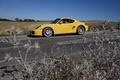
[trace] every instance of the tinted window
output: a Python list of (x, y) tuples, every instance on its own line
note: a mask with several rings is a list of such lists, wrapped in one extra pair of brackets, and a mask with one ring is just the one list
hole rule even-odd
[(70, 20), (69, 18), (68, 23), (73, 23), (75, 21), (71, 19)]
[(65, 23), (73, 23), (75, 21), (71, 19), (63, 19), (62, 22)]

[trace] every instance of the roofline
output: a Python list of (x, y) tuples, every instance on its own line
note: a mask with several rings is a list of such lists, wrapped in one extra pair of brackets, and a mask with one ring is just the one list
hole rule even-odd
[(67, 17), (62, 17), (59, 19), (71, 19), (75, 20), (75, 19)]

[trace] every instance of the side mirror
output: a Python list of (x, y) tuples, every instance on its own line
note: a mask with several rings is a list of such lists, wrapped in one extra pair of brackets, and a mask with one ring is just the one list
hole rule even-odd
[(61, 20), (59, 23), (60, 24), (62, 24)]

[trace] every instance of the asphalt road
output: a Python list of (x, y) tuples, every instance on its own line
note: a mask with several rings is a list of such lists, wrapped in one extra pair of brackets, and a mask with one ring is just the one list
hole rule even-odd
[[(82, 49), (89, 49), (86, 47), (84, 48), (82, 47), (92, 42), (93, 37), (102, 37), (98, 33), (94, 32), (87, 32), (83, 35), (70, 34), (68, 35), (61, 35), (53, 36), (49, 38), (43, 37), (33, 37), (21, 36), (17, 36), (16, 39), (20, 44), (17, 47), (17, 49), (12, 43), (6, 42), (5, 41), (5, 37), (1, 37), (0, 40), (0, 61), (4, 60), (4, 59), (6, 55), (6, 54), (10, 54), (10, 56), (14, 58), (15, 57), (19, 57), (19, 51), (21, 51), (21, 54), (23, 58), (24, 58), (27, 53), (27, 60), (32, 60), (36, 58), (37, 58), (41, 59), (40, 58), (47, 55), (51, 56), (55, 56), (63, 54), (69, 54), (76, 53), (82, 51), (84, 50)], [(118, 37), (120, 37), (120, 31), (119, 33), (116, 31), (110, 32), (112, 31), (101, 31), (99, 32), (100, 34), (106, 32), (106, 34), (110, 36), (111, 35), (116, 35), (115, 33), (117, 32)], [(28, 47), (26, 50), (25, 46), (27, 43), (31, 43), (29, 44), (33, 46), (31, 47)], [(39, 47), (40, 46), (38, 49), (33, 47), (37, 43)], [(13, 38), (11, 37), (6, 37), (11, 40)], [(87, 44), (84, 43), (84, 39), (86, 40)], [(30, 48), (30, 50), (28, 49)]]

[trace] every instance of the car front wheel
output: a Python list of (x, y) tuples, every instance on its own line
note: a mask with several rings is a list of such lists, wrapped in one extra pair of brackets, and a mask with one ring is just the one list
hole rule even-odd
[(82, 35), (85, 33), (85, 28), (83, 26), (79, 26), (77, 29), (77, 34)]
[(47, 37), (51, 37), (53, 34), (53, 30), (52, 29), (48, 27), (49, 28), (45, 28), (43, 31), (43, 36)]

